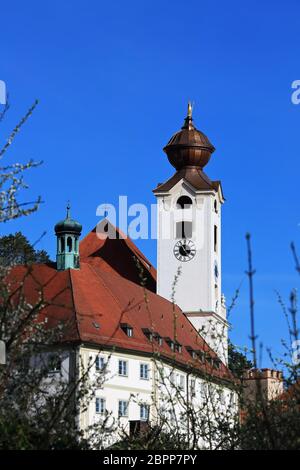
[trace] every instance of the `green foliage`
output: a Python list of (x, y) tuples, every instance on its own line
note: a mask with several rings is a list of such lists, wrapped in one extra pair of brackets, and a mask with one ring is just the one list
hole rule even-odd
[(50, 262), (50, 258), (45, 250), (36, 250), (32, 244), (28, 240), (21, 232), (15, 232), (17, 233), (4, 236), (0, 237), (0, 266), (5, 267), (16, 265), (29, 265), (35, 263), (45, 263)]
[(293, 397), (286, 396), (282, 399), (273, 400), (267, 403), (257, 402), (251, 406), (247, 407), (246, 413), (239, 431), (240, 447), (244, 450), (300, 450), (300, 408), (299, 397)]
[(253, 367), (253, 363), (249, 360), (247, 359), (246, 355), (239, 351), (237, 349), (229, 339), (228, 344), (228, 364), (229, 368), (236, 377), (241, 378), (243, 374), (244, 371), (252, 368)]

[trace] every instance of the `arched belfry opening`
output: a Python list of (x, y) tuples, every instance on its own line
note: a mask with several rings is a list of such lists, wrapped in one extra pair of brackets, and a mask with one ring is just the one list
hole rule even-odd
[(189, 196), (183, 195), (178, 198), (176, 205), (177, 209), (190, 209), (193, 203), (191, 198)]
[(181, 195), (177, 200), (176, 205), (176, 209), (180, 211), (181, 211), (182, 220), (176, 222), (176, 239), (188, 239), (192, 238), (193, 228), (193, 222), (185, 219), (184, 211), (188, 211), (192, 206), (193, 202), (191, 198), (190, 197), (186, 195)]

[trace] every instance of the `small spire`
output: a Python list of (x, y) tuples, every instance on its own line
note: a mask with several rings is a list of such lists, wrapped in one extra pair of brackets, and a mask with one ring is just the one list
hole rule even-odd
[(190, 100), (188, 102), (187, 115), (185, 119), (184, 124), (182, 127), (182, 129), (186, 129), (190, 130), (194, 129), (193, 121), (192, 116), (193, 109), (193, 105)]
[(193, 106), (190, 100), (188, 102), (188, 110), (187, 117), (191, 118), (192, 119)]
[(71, 205), (70, 207), (70, 202), (68, 199), (67, 204), (67, 208), (66, 206), (67, 212), (67, 216), (65, 217), (69, 219), (70, 217), (70, 213)]

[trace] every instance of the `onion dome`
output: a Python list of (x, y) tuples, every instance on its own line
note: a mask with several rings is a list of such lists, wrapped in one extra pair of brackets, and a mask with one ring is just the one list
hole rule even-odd
[(170, 163), (178, 170), (188, 166), (197, 167), (201, 169), (206, 165), (215, 149), (205, 134), (195, 128), (192, 117), (192, 106), (190, 102), (188, 104), (188, 112), (181, 130), (173, 135), (167, 145), (163, 149), (167, 155)]
[(66, 218), (55, 225), (55, 231), (56, 235), (69, 233), (67, 234), (73, 234), (80, 235), (82, 230), (82, 225), (70, 217), (70, 204), (68, 203), (67, 207), (67, 211)]

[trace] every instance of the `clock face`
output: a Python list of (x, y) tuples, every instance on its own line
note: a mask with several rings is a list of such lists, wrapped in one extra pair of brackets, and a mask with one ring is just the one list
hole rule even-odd
[(177, 242), (174, 247), (174, 254), (176, 258), (180, 261), (184, 262), (189, 261), (195, 257), (196, 251), (195, 244), (190, 240), (189, 240), (184, 239)]

